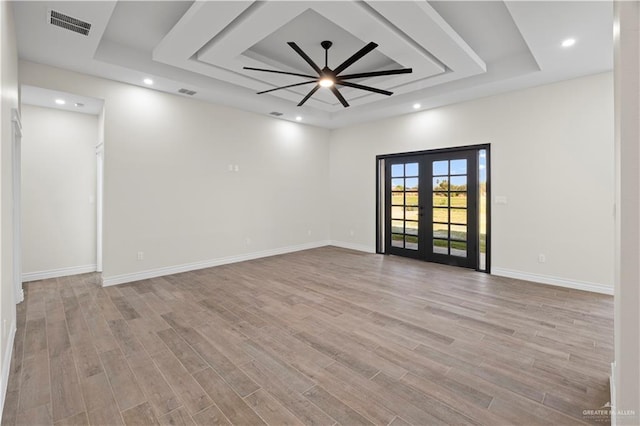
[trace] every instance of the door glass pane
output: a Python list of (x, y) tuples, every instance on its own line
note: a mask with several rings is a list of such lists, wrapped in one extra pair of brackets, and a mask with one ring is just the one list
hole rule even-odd
[(405, 224), (405, 233), (411, 235), (417, 235), (418, 233), (418, 222), (412, 221), (406, 221)]
[(411, 190), (415, 191), (418, 190), (418, 178), (406, 178), (405, 181), (405, 190)]
[(405, 219), (409, 220), (413, 220), (417, 221), (418, 219), (418, 207), (412, 206), (406, 206), (405, 209)]
[(392, 233), (391, 242), (392, 246), (402, 248), (404, 243), (403, 235), (393, 234)]
[(450, 195), (450, 206), (453, 207), (466, 208), (467, 206), (467, 193), (465, 192), (452, 192)]
[(401, 206), (392, 206), (391, 209), (391, 213), (392, 219), (400, 219), (400, 220), (404, 219), (404, 208)]
[(405, 176), (411, 177), (414, 176), (418, 176), (419, 172), (419, 167), (418, 163), (408, 163), (406, 164), (405, 165)]
[(391, 166), (391, 177), (400, 177), (404, 176), (404, 165), (402, 164), (395, 164)]
[(404, 193), (402, 192), (392, 192), (391, 199), (392, 205), (403, 205), (404, 203)]
[(451, 160), (450, 163), (450, 170), (451, 168), (450, 174), (453, 175), (466, 175), (467, 173), (467, 160), (465, 159), (460, 159), (458, 160)]
[(447, 239), (449, 238), (448, 234), (448, 230), (449, 226), (446, 224), (433, 224), (433, 238), (440, 239)]
[(479, 222), (479, 249), (480, 253), (479, 264), (479, 269), (486, 272), (486, 253), (487, 249), (486, 244), (487, 216), (487, 153), (484, 149), (479, 151), (479, 215), (480, 213)]
[(451, 253), (449, 253), (453, 256), (463, 257), (467, 257), (467, 246), (466, 242), (452, 241), (450, 242), (451, 248)]
[(418, 194), (417, 192), (406, 192), (405, 195), (405, 204), (409, 206), (417, 206), (418, 204), (419, 199)]
[(391, 229), (392, 233), (402, 233), (404, 232), (404, 228), (403, 226), (404, 222), (400, 220), (392, 220), (391, 226), (393, 227)]
[(404, 179), (400, 178), (401, 179), (392, 179), (391, 186), (392, 190), (396, 191), (400, 191), (404, 190)]
[(447, 191), (449, 188), (448, 178), (446, 177), (437, 177), (433, 178), (433, 190), (436, 191)]
[(446, 193), (442, 193), (434, 192), (433, 195), (433, 206), (436, 207), (447, 207), (449, 199)]
[(434, 161), (433, 164), (433, 171), (432, 175), (435, 176), (449, 175), (449, 163), (448, 159), (443, 161)]
[(451, 208), (450, 215), (451, 213), (451, 217), (450, 221), (451, 223), (467, 225), (467, 209), (463, 209)]
[(415, 236), (411, 236), (407, 235), (406, 237), (405, 235), (405, 248), (407, 249), (414, 250), (418, 250), (418, 238)]
[(451, 225), (451, 230), (450, 239), (453, 240), (463, 241), (467, 241), (467, 227), (464, 225)]
[(467, 188), (467, 177), (465, 176), (451, 176), (450, 180), (451, 190), (466, 190)]
[(433, 242), (433, 252), (435, 253), (448, 255), (448, 241), (446, 240), (434, 239)]
[(449, 221), (448, 213), (449, 213), (447, 208), (434, 208), (433, 211), (433, 222), (439, 222), (448, 223)]

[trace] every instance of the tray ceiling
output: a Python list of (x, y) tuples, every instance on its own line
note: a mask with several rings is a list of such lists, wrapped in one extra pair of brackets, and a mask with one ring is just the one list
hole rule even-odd
[[(282, 112), (284, 120), (303, 116), (306, 123), (332, 128), (409, 112), (416, 101), (425, 108), (608, 70), (612, 69), (612, 7), (610, 2), (535, 2), (317, 1), (211, 1), (197, 2), (175, 1), (110, 2), (77, 1), (73, 2), (14, 2), (20, 56), (26, 59), (139, 85), (146, 76), (156, 81), (152, 89), (175, 93), (184, 88), (195, 91), (195, 98), (264, 114), (274, 111)], [(302, 81), (296, 77), (243, 70), (244, 66), (308, 73), (312, 70), (285, 42), (294, 41), (318, 63), (325, 64), (321, 40), (331, 40), (334, 44), (329, 53), (329, 66), (335, 66), (372, 40), (380, 47), (349, 68), (349, 73), (409, 67), (415, 71), (411, 74), (360, 79), (356, 82), (395, 92), (392, 97), (346, 88), (340, 90), (352, 106), (345, 110), (327, 90), (321, 90), (302, 107), (294, 106), (309, 90), (294, 88), (257, 96), (255, 92)], [(51, 25), (46, 21), (47, 12), (53, 9), (93, 24), (89, 36), (83, 36)], [(576, 46), (569, 50), (559, 45), (567, 37), (577, 38)]]

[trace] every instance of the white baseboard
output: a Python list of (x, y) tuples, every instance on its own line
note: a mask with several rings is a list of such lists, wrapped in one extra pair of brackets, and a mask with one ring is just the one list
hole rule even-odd
[(102, 282), (103, 287), (121, 284), (163, 276), (223, 265), (283, 254), (326, 246), (331, 244), (326, 240), (314, 242), (250, 253), (185, 264), (166, 267), (126, 274), (117, 275), (109, 277), (103, 277)]
[(614, 291), (613, 287), (610, 287), (602, 284), (578, 281), (555, 277), (524, 272), (500, 268), (492, 267), (491, 270), (491, 274), (493, 275), (517, 279), (555, 286), (575, 289), (592, 292), (610, 295), (613, 295)]
[(0, 386), (0, 404), (0, 419), (2, 418), (3, 410), (6, 397), (8, 382), (11, 366), (11, 362), (14, 343), (15, 336), (16, 332), (16, 322), (15, 317), (12, 322), (6, 346), (3, 360), (1, 381)]
[(23, 273), (22, 278), (23, 282), (27, 282), (61, 277), (81, 274), (95, 272), (96, 270), (96, 264), (87, 265), (54, 269), (45, 271), (31, 272), (27, 273)]
[(329, 245), (363, 252), (370, 253), (375, 253), (375, 248), (360, 244), (334, 240), (329, 241)]

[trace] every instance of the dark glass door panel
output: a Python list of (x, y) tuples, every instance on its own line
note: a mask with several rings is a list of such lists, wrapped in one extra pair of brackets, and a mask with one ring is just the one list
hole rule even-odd
[(403, 158), (396, 158), (388, 161), (386, 169), (386, 182), (388, 182), (385, 192), (387, 198), (386, 203), (388, 207), (387, 216), (391, 222), (387, 228), (386, 249), (388, 253), (414, 257), (419, 257), (423, 247), (421, 229), (422, 215), (420, 182), (422, 178), (422, 165), (419, 158), (407, 157)]
[(429, 216), (425, 222), (427, 245), (426, 260), (448, 264), (476, 268), (478, 263), (477, 256), (477, 159), (477, 151), (459, 151), (449, 153), (425, 154), (428, 179), (432, 184), (429, 192), (426, 196), (432, 208), (429, 212)]

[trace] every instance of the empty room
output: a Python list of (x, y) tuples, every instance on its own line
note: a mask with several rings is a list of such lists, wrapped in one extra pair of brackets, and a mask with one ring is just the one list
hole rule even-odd
[(640, 425), (640, 4), (635, 1), (4, 1), (0, 2), (1, 88), (0, 208), (1, 425), (463, 425)]

